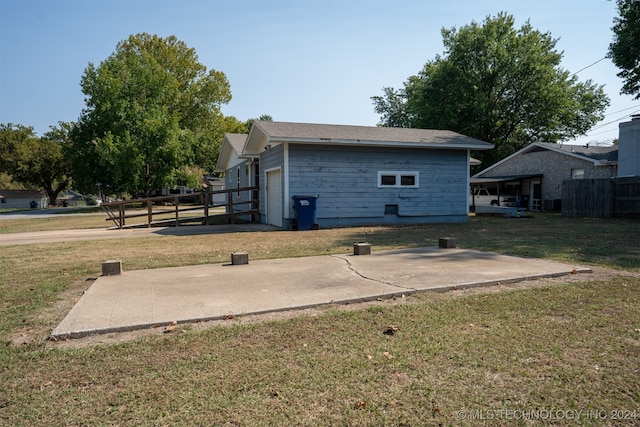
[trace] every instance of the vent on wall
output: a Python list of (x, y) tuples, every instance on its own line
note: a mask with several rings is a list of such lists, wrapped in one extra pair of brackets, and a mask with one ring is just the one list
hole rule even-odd
[(398, 205), (396, 204), (386, 204), (385, 207), (385, 212), (384, 210), (385, 215), (397, 215), (399, 210), (398, 209)]

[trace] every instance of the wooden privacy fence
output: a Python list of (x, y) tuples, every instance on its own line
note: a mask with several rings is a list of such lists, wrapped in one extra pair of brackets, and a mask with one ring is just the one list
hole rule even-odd
[(562, 215), (572, 217), (633, 217), (640, 218), (640, 177), (627, 177), (623, 178), (601, 179), (567, 180), (563, 181), (562, 206)]
[[(258, 187), (245, 187), (228, 190), (207, 191), (185, 194), (153, 197), (102, 203), (102, 207), (108, 216), (107, 221), (113, 221), (117, 228), (164, 226), (179, 226), (186, 223), (211, 224), (218, 221), (234, 224), (238, 221), (248, 222), (257, 220), (259, 214), (258, 203)], [(225, 194), (225, 203), (214, 203), (214, 196), (218, 194)], [(128, 223), (132, 218), (144, 219), (144, 222)]]

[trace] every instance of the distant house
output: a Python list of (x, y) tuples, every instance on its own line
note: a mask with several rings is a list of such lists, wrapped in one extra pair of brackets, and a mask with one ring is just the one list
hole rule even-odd
[(47, 208), (48, 200), (45, 192), (37, 190), (0, 190), (0, 209), (19, 209), (42, 208)]
[(65, 193), (57, 197), (56, 203), (65, 207), (70, 206), (77, 206), (79, 202), (83, 201), (84, 195), (81, 194), (72, 190), (67, 190)]
[(217, 165), (217, 171), (225, 171), (225, 189), (259, 186), (260, 214), (261, 222), (288, 229), (295, 223), (296, 213), (292, 205), (292, 197), (302, 195), (317, 196), (317, 220), (320, 227), (419, 223), (434, 222), (466, 222), (468, 215), (467, 195), (469, 186), (470, 151), (493, 149), (492, 144), (450, 131), (280, 122), (255, 121), (249, 134), (226, 134)]
[(583, 146), (537, 142), (527, 146), (508, 157), (490, 166), (472, 177), (471, 186), (491, 186), (500, 194), (522, 196), (523, 207), (533, 210), (560, 210), (564, 180), (603, 178), (612, 178), (617, 175), (618, 155), (618, 146)]

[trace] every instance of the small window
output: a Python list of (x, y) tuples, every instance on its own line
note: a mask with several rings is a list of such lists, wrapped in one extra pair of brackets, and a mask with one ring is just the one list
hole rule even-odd
[(378, 171), (378, 187), (381, 188), (387, 187), (400, 188), (415, 188), (419, 187), (419, 173), (412, 171)]
[(0, 203), (4, 204), (7, 203), (6, 198), (2, 197), (1, 199), (0, 197)]
[(383, 186), (395, 186), (396, 184), (396, 176), (394, 175), (383, 175), (381, 176), (380, 185)]
[(413, 175), (401, 175), (401, 186), (415, 186), (416, 184), (415, 178), (417, 178)]
[(571, 173), (571, 177), (573, 180), (584, 179), (584, 169), (572, 169)]

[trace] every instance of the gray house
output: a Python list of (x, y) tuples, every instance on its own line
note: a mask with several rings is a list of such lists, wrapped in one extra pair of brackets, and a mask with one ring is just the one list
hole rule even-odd
[(560, 210), (564, 180), (580, 179), (611, 178), (617, 176), (618, 146), (584, 146), (537, 142), (531, 144), (480, 172), (474, 175), (471, 180), (471, 185), (476, 187), (480, 186), (491, 187), (499, 194), (518, 196), (522, 196), (523, 203), (522, 207), (532, 210)]
[(320, 227), (327, 227), (438, 222), (466, 222), (468, 215), (469, 162), (471, 150), (485, 150), (493, 148), (492, 144), (449, 131), (260, 121), (255, 121), (248, 135), (226, 134), (218, 161), (217, 170), (225, 172), (225, 185), (227, 189), (259, 185), (260, 215), (261, 222), (289, 229), (295, 221), (296, 215), (292, 202), (292, 197), (302, 195), (317, 196), (317, 221)]

